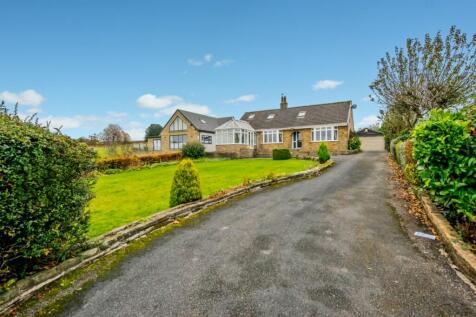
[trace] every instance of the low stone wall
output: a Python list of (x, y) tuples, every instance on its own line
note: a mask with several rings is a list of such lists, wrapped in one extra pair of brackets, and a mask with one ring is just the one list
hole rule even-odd
[(28, 299), (41, 289), (71, 272), (97, 260), (126, 246), (128, 243), (141, 237), (152, 231), (167, 225), (173, 222), (178, 218), (186, 217), (245, 194), (262, 190), (273, 185), (311, 177), (317, 176), (324, 170), (333, 165), (332, 160), (322, 165), (308, 170), (268, 180), (259, 181), (246, 186), (239, 187), (231, 190), (220, 196), (215, 196), (196, 202), (181, 205), (155, 214), (142, 221), (136, 221), (113, 230), (105, 234), (90, 241), (94, 247), (84, 252), (79, 256), (69, 259), (50, 269), (43, 271), (19, 281), (5, 294), (0, 295), (0, 315), (6, 313), (14, 306)]
[(471, 251), (466, 249), (457, 233), (443, 215), (431, 201), (429, 197), (425, 195), (417, 195), (419, 198), (424, 208), (425, 213), (433, 225), (441, 239), (441, 240), (444, 245), (446, 250), (454, 262), (475, 285), (476, 283), (476, 255)]

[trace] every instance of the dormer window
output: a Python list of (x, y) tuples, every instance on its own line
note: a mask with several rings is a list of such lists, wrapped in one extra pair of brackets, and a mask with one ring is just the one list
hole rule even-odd
[(306, 112), (307, 111), (299, 111), (298, 116), (297, 114), (297, 118), (303, 118), (305, 116)]
[(271, 115), (270, 113), (267, 117), (267, 119), (272, 119), (276, 116), (275, 115), (273, 112)]
[(248, 119), (253, 119), (255, 116), (255, 114), (250, 114), (248, 117)]
[(205, 124), (207, 122), (203, 119), (200, 119), (201, 123)]

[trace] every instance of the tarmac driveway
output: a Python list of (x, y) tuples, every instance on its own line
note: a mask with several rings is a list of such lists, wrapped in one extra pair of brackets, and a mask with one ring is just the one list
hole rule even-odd
[(66, 309), (64, 316), (251, 316), (255, 315), (280, 316), (387, 316), (476, 316), (476, 298), (474, 292), (459, 279), (440, 251), (440, 242), (415, 238), (407, 233), (407, 228), (418, 228), (394, 200), (384, 153), (363, 153), (352, 156), (338, 157), (336, 165), (320, 177), (257, 193), (218, 209), (155, 240), (139, 254), (129, 257), (105, 280), (97, 283)]

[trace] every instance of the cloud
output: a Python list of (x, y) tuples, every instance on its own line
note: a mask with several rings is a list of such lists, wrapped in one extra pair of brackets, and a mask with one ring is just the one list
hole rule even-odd
[(252, 94), (246, 94), (248, 95), (243, 95), (236, 98), (226, 100), (225, 103), (230, 104), (235, 104), (245, 102), (251, 102), (255, 100), (256, 99), (256, 95)]
[(215, 67), (222, 67), (230, 64), (234, 62), (234, 60), (228, 59), (224, 59), (222, 60), (217, 61), (212, 65)]
[(215, 67), (222, 67), (230, 64), (234, 62), (234, 60), (230, 59), (215, 60), (213, 54), (209, 53), (208, 53), (203, 56), (203, 57), (198, 59), (196, 58), (191, 58), (187, 59), (187, 63), (192, 66), (203, 66), (209, 64), (213, 65)]
[(375, 115), (371, 115), (363, 118), (362, 119), (358, 124), (358, 128), (362, 128), (371, 126), (377, 124), (381, 123), (380, 122), (379, 118)]
[(101, 120), (98, 116), (84, 115), (78, 115), (74, 116), (48, 116), (41, 119), (41, 122), (45, 123), (50, 122), (50, 128), (74, 129), (84, 127), (85, 124), (99, 121)]
[[(153, 94), (148, 93), (143, 95), (137, 99), (137, 102), (140, 107), (160, 110), (153, 114), (156, 117), (160, 117), (166, 115), (168, 116), (172, 114), (178, 109), (188, 110), (189, 111), (207, 115), (211, 113), (209, 106), (197, 104), (186, 101), (183, 97), (172, 95), (157, 96)], [(142, 114), (142, 117), (146, 117), (148, 115)]]
[(312, 86), (315, 91), (321, 90), (334, 89), (338, 87), (339, 85), (343, 84), (343, 81), (331, 80), (319, 80)]
[(111, 118), (122, 119), (127, 117), (129, 115), (125, 112), (120, 112), (112, 111), (108, 111), (107, 113)]
[(145, 134), (145, 129), (143, 128), (132, 128), (128, 129), (125, 129), (125, 132), (128, 133), (132, 141), (133, 140), (144, 140)]
[(4, 100), (7, 103), (13, 104), (18, 102), (19, 105), (37, 106), (41, 105), (44, 101), (44, 97), (33, 89), (29, 89), (19, 93), (15, 93), (6, 91), (0, 93), (0, 100)]
[(151, 94), (144, 94), (137, 99), (137, 103), (140, 107), (154, 109), (159, 109), (168, 107), (172, 105), (183, 101), (182, 97), (176, 96), (158, 96)]

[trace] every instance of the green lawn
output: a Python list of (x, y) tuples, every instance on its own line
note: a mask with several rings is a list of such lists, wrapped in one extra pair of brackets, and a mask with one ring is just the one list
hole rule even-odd
[[(142, 218), (169, 207), (169, 192), (176, 165), (161, 165), (150, 168), (126, 171), (115, 174), (101, 176), (98, 180), (94, 190), (96, 196), (90, 204), (91, 218), (90, 237), (97, 236), (117, 227)], [(206, 197), (210, 194), (242, 184), (245, 178), (252, 180), (261, 179), (272, 173), (276, 176), (304, 170), (316, 165), (315, 161), (294, 159), (281, 161), (274, 161), (270, 159), (241, 159), (239, 160), (211, 160), (195, 161), (196, 166), (200, 173), (203, 196)]]

